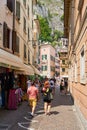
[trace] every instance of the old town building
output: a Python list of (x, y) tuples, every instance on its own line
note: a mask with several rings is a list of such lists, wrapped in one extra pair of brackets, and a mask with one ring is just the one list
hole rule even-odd
[(40, 47), (40, 62), (41, 74), (44, 78), (45, 77), (51, 78), (55, 76), (55, 49), (56, 48), (52, 47), (52, 45), (48, 43), (43, 43), (45, 44), (41, 44)]
[[(34, 63), (36, 59), (35, 54), (36, 53), (35, 49), (36, 47), (38, 48), (39, 26), (39, 24), (37, 18), (38, 17), (34, 18), (33, 12), (34, 14), (33, 7), (37, 4), (37, 0), (3, 0), (0, 5), (0, 88), (0, 95), (2, 95), (2, 106), (8, 106), (8, 101), (10, 90), (11, 89), (16, 86), (15, 85), (17, 82), (24, 91), (27, 87), (26, 84), (27, 76), (37, 74), (39, 74), (39, 72)], [(35, 23), (35, 27), (34, 25)], [(36, 36), (37, 34), (37, 38)]]
[(67, 37), (69, 41), (68, 44), (68, 51), (69, 75), (69, 85), (70, 91), (74, 100), (74, 103), (78, 111), (80, 111), (81, 114), (84, 120), (86, 119), (87, 121), (87, 0), (65, 0), (64, 3), (64, 15), (65, 13), (64, 22), (64, 29), (65, 37)]
[(60, 61), (60, 79), (64, 78), (62, 79), (68, 79), (68, 45), (67, 47), (68, 40), (65, 38), (61, 38), (60, 43), (62, 45), (58, 46), (58, 50)]

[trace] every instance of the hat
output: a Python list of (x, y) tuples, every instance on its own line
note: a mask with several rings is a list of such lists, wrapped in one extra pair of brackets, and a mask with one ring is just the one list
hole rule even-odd
[(49, 81), (46, 81), (44, 84), (45, 89), (47, 87), (49, 87), (50, 83), (49, 85)]

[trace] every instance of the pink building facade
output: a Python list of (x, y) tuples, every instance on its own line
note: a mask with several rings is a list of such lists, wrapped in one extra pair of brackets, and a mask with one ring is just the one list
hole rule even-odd
[(41, 76), (51, 78), (55, 76), (55, 48), (54, 48), (49, 44), (43, 44), (42, 46), (41, 44), (40, 51), (40, 64), (41, 72)]

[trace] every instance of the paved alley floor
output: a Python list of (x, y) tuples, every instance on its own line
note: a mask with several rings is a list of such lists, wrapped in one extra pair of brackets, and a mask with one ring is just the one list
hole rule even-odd
[(77, 114), (77, 113), (72, 100), (70, 94), (66, 95), (60, 95), (59, 89), (57, 86), (55, 96), (53, 102), (52, 101), (51, 115), (44, 115), (43, 105), (43, 101), (41, 98), (39, 101), (36, 109), (36, 113), (34, 117), (35, 118), (31, 118), (29, 114), (30, 113), (30, 109), (27, 101), (23, 102), (22, 103), (18, 108), (17, 110), (6, 110), (1, 109), (0, 112), (0, 130), (84, 130), (84, 129)]

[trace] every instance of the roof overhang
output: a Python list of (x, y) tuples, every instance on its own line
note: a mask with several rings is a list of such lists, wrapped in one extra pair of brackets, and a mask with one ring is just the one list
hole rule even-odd
[(69, 34), (68, 29), (69, 16), (69, 12), (70, 4), (71, 0), (64, 0), (64, 35), (67, 39), (68, 37), (68, 32)]

